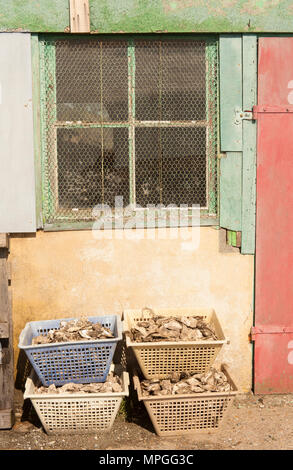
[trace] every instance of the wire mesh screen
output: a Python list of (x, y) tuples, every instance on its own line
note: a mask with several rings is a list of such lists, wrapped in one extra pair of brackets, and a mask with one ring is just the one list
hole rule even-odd
[(145, 207), (149, 205), (187, 205), (200, 204), (204, 215), (215, 215), (217, 211), (217, 42), (209, 37), (205, 40), (164, 38), (156, 39), (125, 38), (117, 40), (88, 37), (64, 39), (44, 38), (40, 41), (42, 108), (43, 188), (43, 214), (46, 223), (84, 221), (94, 220), (92, 209), (98, 204), (106, 204), (114, 209), (116, 196), (122, 196), (124, 207), (130, 204)]
[(184, 204), (190, 206), (195, 203), (205, 207), (206, 201), (206, 128), (199, 128), (170, 127), (166, 128), (137, 128), (135, 132), (136, 158), (136, 202), (143, 207), (149, 204), (177, 205)]
[(140, 120), (161, 121), (181, 121), (204, 120), (206, 111), (206, 43), (202, 41), (165, 41), (137, 41), (135, 49), (136, 95), (136, 118)]
[(86, 209), (103, 203), (113, 207), (115, 203), (115, 195), (121, 195), (125, 201), (129, 200), (128, 168), (128, 130), (124, 128), (97, 128), (73, 129), (59, 128), (57, 132), (57, 165), (58, 171), (56, 175), (58, 179), (58, 198), (59, 206), (65, 209)]
[(56, 94), (57, 116), (58, 120), (63, 121), (104, 122), (111, 121), (128, 121), (128, 77), (127, 42), (103, 42), (90, 39), (71, 39), (69, 40), (58, 40), (55, 44), (56, 68)]

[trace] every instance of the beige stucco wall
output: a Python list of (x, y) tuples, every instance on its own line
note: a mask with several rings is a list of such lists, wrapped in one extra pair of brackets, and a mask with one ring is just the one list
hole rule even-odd
[(230, 367), (231, 375), (238, 383), (242, 392), (250, 390), (252, 377), (252, 347), (249, 341), (249, 333), (252, 323), (253, 279), (254, 261), (253, 256), (241, 255), (238, 249), (225, 248), (224, 231), (209, 227), (193, 228), (193, 232), (200, 235), (199, 246), (194, 248), (179, 239), (129, 240), (125, 239), (94, 239), (92, 231), (74, 231), (45, 233), (41, 231), (31, 236), (13, 236), (10, 241), (10, 254), (12, 281), (15, 360), (18, 356), (18, 339), (20, 332), (28, 321), (89, 315), (121, 314), (123, 309), (147, 307), (157, 308), (180, 307), (214, 308), (222, 325), (225, 334), (230, 340), (230, 345), (225, 345), (216, 362), (226, 362)]

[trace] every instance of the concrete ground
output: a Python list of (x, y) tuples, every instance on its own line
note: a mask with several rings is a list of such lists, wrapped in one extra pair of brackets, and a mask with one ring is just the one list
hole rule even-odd
[(225, 420), (216, 432), (203, 434), (193, 433), (186, 436), (160, 437), (155, 434), (152, 424), (143, 404), (138, 402), (134, 399), (128, 399), (127, 405), (117, 416), (111, 431), (86, 434), (81, 432), (77, 434), (46, 434), (31, 407), (30, 403), (23, 403), (22, 393), (18, 390), (15, 394), (15, 402), (16, 422), (12, 430), (0, 430), (0, 450), (137, 450), (244, 450), (293, 450), (293, 395), (274, 395), (256, 396), (252, 394), (238, 395), (228, 412)]

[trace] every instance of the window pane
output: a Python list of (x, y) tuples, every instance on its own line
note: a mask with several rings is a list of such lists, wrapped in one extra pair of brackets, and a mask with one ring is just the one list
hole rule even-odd
[(102, 78), (103, 118), (104, 122), (109, 121), (128, 121), (128, 67), (127, 42), (108, 42), (104, 41), (102, 45)]
[(200, 204), (202, 208), (206, 206), (206, 128), (176, 128), (137, 128), (135, 132), (136, 178), (136, 200), (139, 205), (144, 206), (148, 204), (157, 204), (161, 203), (165, 205), (174, 204), (178, 206), (182, 204)]
[(160, 164), (159, 155), (159, 130), (156, 128), (136, 128), (135, 133), (135, 167), (136, 189), (136, 203), (144, 208), (149, 204), (153, 204), (157, 205), (160, 204), (160, 187), (159, 168)]
[(104, 203), (113, 207), (116, 195), (122, 196), (127, 206), (129, 198), (128, 175), (128, 128), (102, 129), (94, 129), (57, 129), (57, 164), (58, 171), (54, 178), (55, 164), (51, 161), (51, 181), (58, 180), (58, 202), (59, 210), (74, 209), (71, 215), (78, 219), (78, 209), (89, 208), (89, 218), (91, 214), (90, 209), (96, 205)]
[(128, 128), (104, 128), (103, 131), (104, 153), (104, 203), (109, 205), (110, 207), (114, 207), (115, 203), (115, 196), (123, 196), (123, 205), (126, 206), (129, 204), (129, 157)]
[(162, 136), (162, 162), (163, 169), (162, 173), (163, 187), (163, 203), (167, 205), (172, 203), (177, 205), (184, 204), (192, 205), (193, 204), (199, 204), (204, 207), (206, 204), (206, 128), (166, 128), (161, 130)]
[(81, 120), (90, 122), (99, 121), (101, 117), (100, 103), (101, 99), (100, 58), (100, 50), (98, 42), (91, 40), (79, 39), (77, 40), (60, 40), (56, 41), (56, 90), (57, 112), (57, 119), (61, 121), (67, 120), (72, 121)]
[(159, 91), (159, 85), (160, 81), (159, 72), (159, 46), (158, 42), (149, 41), (145, 42), (141, 41), (136, 41), (135, 46), (135, 118), (138, 120), (145, 120), (156, 121), (160, 120)]
[(57, 119), (61, 121), (78, 121), (89, 122), (126, 121), (128, 117), (128, 75), (127, 42), (103, 42), (92, 39), (77, 39), (73, 40), (56, 40), (56, 85)]
[(135, 57), (136, 83), (136, 120), (186, 121), (206, 119), (206, 58), (205, 54), (206, 48), (205, 42), (199, 41), (179, 41), (164, 40), (160, 41), (137, 41)]
[(97, 204), (102, 202), (101, 159), (101, 129), (57, 129), (57, 136), (58, 174), (58, 194), (59, 208), (83, 208), (92, 207)]

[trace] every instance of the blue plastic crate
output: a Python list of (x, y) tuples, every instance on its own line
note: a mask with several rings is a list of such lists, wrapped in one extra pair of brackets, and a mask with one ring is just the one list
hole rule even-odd
[(78, 383), (104, 382), (107, 377), (118, 341), (122, 339), (122, 322), (118, 315), (111, 316), (91, 317), (86, 318), (93, 323), (100, 323), (111, 330), (116, 338), (89, 341), (91, 340), (57, 343), (51, 343), (43, 345), (32, 345), (32, 338), (39, 335), (46, 335), (50, 329), (60, 329), (60, 321), (67, 321), (74, 320), (74, 318), (29, 322), (22, 331), (19, 338), (19, 348), (24, 350), (36, 373), (44, 386), (48, 386), (54, 383), (56, 386), (71, 382)]

